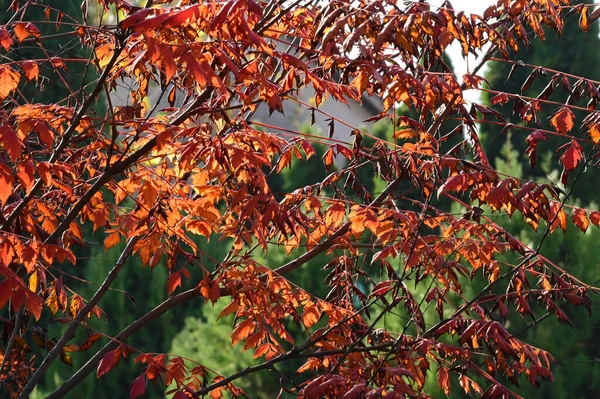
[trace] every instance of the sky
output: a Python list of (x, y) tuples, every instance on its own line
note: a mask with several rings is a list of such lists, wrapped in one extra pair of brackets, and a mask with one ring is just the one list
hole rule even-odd
[[(470, 55), (468, 61), (465, 60), (462, 55), (462, 51), (459, 43), (454, 43), (449, 49), (448, 54), (451, 58), (454, 69), (456, 73), (459, 77), (468, 71), (468, 67), (476, 65), (476, 58)], [(492, 0), (449, 0), (455, 10), (461, 10), (467, 13), (474, 13), (480, 15), (482, 15), (486, 8), (496, 2)], [(465, 91), (465, 99), (473, 101), (477, 100), (479, 97), (479, 92), (471, 90)], [(439, 6), (445, 2), (442, 0), (431, 0), (427, 2), (433, 6)], [(480, 76), (485, 70), (485, 68), (479, 72)]]

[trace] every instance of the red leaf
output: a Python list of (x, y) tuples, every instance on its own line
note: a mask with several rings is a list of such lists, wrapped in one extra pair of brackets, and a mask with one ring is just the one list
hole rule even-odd
[(155, 12), (155, 9), (149, 8), (145, 8), (138, 11), (124, 19), (121, 23), (121, 28), (126, 29), (130, 28), (143, 21), (148, 17), (150, 13)]
[(146, 386), (147, 382), (145, 374), (143, 374), (139, 376), (131, 383), (130, 389), (130, 393), (129, 395), (130, 399), (134, 399), (144, 394), (146, 390)]
[(502, 93), (495, 96), (491, 99), (491, 104), (494, 105), (498, 104), (503, 105), (507, 103), (510, 99), (510, 98), (506, 93)]
[(13, 42), (13, 41), (10, 35), (6, 29), (3, 28), (5, 27), (0, 27), (0, 46), (2, 46), (5, 50), (9, 50)]
[(172, 399), (189, 399), (189, 396), (184, 392), (186, 391), (178, 391), (173, 395)]
[(0, 125), (0, 142), (14, 163), (21, 153), (23, 146), (23, 144), (16, 132), (12, 127), (5, 125)]
[(8, 199), (12, 193), (13, 188), (13, 184), (12, 171), (4, 163), (0, 163), (0, 205), (3, 205)]
[(41, 297), (35, 294), (29, 293), (28, 294), (26, 298), (26, 306), (33, 316), (35, 317), (36, 321), (40, 318), (42, 310), (43, 301)]
[(98, 366), (97, 373), (97, 378), (98, 378), (107, 373), (114, 367), (117, 362), (117, 357), (118, 349), (110, 352), (105, 355), (100, 362)]
[(101, 338), (101, 334), (97, 334), (99, 333), (95, 334), (94, 334), (88, 337), (80, 347), (80, 351), (82, 351), (86, 350), (92, 346), (93, 346), (93, 344)]
[(571, 143), (561, 147), (559, 150), (565, 147), (567, 147), (560, 159), (561, 164), (562, 164), (567, 172), (574, 170), (579, 164), (583, 156), (582, 152), (582, 148), (576, 140), (572, 140)]
[(589, 216), (589, 217), (591, 221), (595, 226), (600, 227), (600, 212), (596, 211), (592, 211)]

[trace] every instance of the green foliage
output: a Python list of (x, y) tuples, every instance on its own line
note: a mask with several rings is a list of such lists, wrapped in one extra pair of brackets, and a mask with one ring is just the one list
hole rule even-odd
[[(169, 353), (183, 354), (188, 359), (187, 366), (195, 367), (194, 361), (222, 375), (227, 376), (235, 373), (257, 363), (253, 356), (253, 351), (242, 351), (242, 344), (232, 348), (230, 337), (234, 315), (230, 315), (221, 319), (217, 320), (219, 314), (227, 304), (219, 302), (216, 306), (206, 305), (202, 306), (202, 317), (187, 317), (181, 330), (173, 339)], [(243, 389), (252, 397), (275, 397), (278, 391), (277, 376), (270, 376), (267, 371), (258, 373), (252, 373), (247, 376), (236, 381), (236, 385)]]

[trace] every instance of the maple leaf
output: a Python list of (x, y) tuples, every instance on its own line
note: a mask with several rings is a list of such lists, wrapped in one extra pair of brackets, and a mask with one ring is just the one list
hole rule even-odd
[(561, 134), (565, 134), (569, 132), (573, 129), (574, 125), (574, 116), (573, 112), (569, 108), (565, 106), (557, 110), (551, 118), (551, 123), (554, 128)]

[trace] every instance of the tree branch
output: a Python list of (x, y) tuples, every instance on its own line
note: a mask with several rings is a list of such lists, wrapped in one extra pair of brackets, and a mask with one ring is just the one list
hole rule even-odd
[(66, 344), (74, 337), (76, 329), (83, 321), (109, 289), (111, 285), (118, 275), (127, 258), (132, 251), (135, 244), (138, 240), (138, 236), (133, 236), (129, 241), (124, 249), (115, 265), (89, 302), (82, 308), (71, 322), (59, 340), (42, 362), (42, 363), (29, 380), (19, 396), (19, 399), (24, 399), (28, 398), (33, 389), (40, 381), (49, 367), (60, 354)]
[(171, 297), (164, 301), (152, 310), (140, 318), (136, 320), (118, 334), (114, 339), (109, 342), (90, 359), (81, 368), (59, 387), (53, 392), (46, 397), (46, 399), (57, 399), (62, 398), (76, 386), (88, 375), (95, 369), (97, 365), (106, 354), (115, 349), (124, 341), (133, 334), (155, 319), (163, 314), (173, 307), (194, 299), (201, 295), (199, 289), (194, 288)]
[[(62, 152), (69, 144), (73, 134), (90, 106), (103, 88), (105, 83), (123, 48), (121, 46), (116, 48), (111, 59), (110, 59), (92, 92), (88, 98), (83, 103), (73, 118), (71, 123), (63, 135), (59, 145), (55, 148), (47, 163), (52, 163), (56, 161)], [(21, 213), (23, 209), (35, 195), (43, 183), (41, 178), (38, 178), (34, 184), (31, 190), (21, 201), (7, 218), (0, 228), (0, 230), (7, 230), (10, 226)]]

